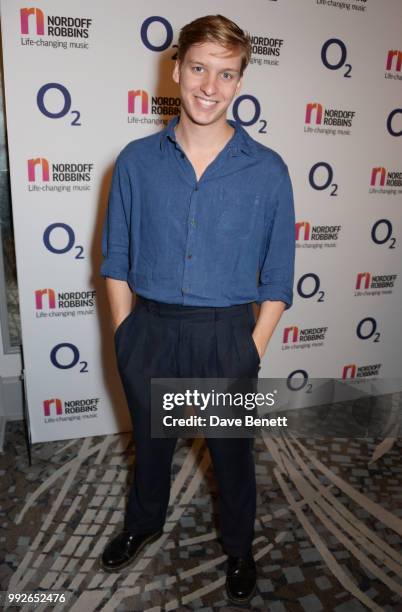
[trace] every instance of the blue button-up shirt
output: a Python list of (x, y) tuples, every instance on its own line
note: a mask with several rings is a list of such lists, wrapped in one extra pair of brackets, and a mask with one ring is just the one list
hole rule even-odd
[(220, 307), (256, 301), (277, 300), (285, 302), (287, 309), (292, 303), (295, 243), (294, 214), (292, 189), (287, 167), (281, 157), (272, 150), (252, 139), (238, 123), (228, 121), (235, 129), (234, 135), (197, 181), (193, 167), (175, 139), (174, 127), (179, 119), (175, 117), (163, 131), (129, 143), (118, 156), (113, 176), (107, 213), (103, 229), (102, 250), (104, 258), (101, 268), (102, 276), (127, 281), (131, 289), (142, 296), (163, 302), (187, 305)]

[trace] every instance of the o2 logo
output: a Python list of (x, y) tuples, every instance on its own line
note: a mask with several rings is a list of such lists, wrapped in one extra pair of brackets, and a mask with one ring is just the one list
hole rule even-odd
[[(311, 167), (309, 174), (309, 183), (312, 188), (316, 190), (321, 191), (325, 190), (331, 187), (330, 196), (337, 196), (338, 184), (333, 183), (334, 173), (331, 165), (326, 162), (318, 162)], [(322, 183), (319, 177), (317, 177), (317, 173), (322, 174), (322, 169), (325, 175)]]
[[(260, 119), (261, 113), (261, 106), (259, 102), (256, 97), (249, 94), (238, 96), (233, 103), (232, 112), (234, 120), (242, 125), (247, 127), (256, 124), (257, 122), (260, 124), (260, 128), (258, 130), (259, 133), (266, 134), (267, 121), (264, 119)], [(252, 115), (250, 119), (245, 119), (240, 116), (240, 108), (244, 102), (247, 102), (247, 105), (252, 107)]]
[(382, 245), (387, 244), (389, 249), (395, 249), (396, 239), (392, 234), (393, 232), (393, 227), (391, 222), (387, 219), (381, 219), (375, 222), (371, 230), (371, 237), (374, 243), (378, 245)]
[[(40, 112), (48, 118), (53, 119), (60, 119), (69, 114), (73, 116), (73, 119), (71, 123), (72, 126), (81, 126), (80, 119), (80, 111), (76, 110), (71, 110), (72, 102), (71, 96), (67, 88), (63, 85), (59, 83), (45, 83), (39, 90), (37, 94), (37, 104)], [(60, 109), (56, 111), (48, 108), (49, 101), (46, 102), (47, 94), (50, 93), (53, 98), (56, 91), (62, 96)]]
[(318, 275), (314, 273), (306, 273), (298, 279), (297, 288), (297, 292), (300, 297), (307, 299), (309, 299), (317, 296), (316, 302), (324, 302), (325, 292), (320, 289), (320, 280)]
[(312, 384), (307, 381), (309, 381), (308, 372), (302, 369), (298, 369), (300, 370), (295, 370), (288, 375), (286, 382), (287, 388), (292, 391), (300, 391), (306, 387), (306, 393), (312, 393)]
[(372, 317), (366, 317), (359, 322), (356, 329), (356, 333), (359, 339), (366, 340), (373, 338), (372, 342), (379, 342), (381, 334), (377, 330), (377, 324), (376, 320)]
[(80, 366), (79, 373), (88, 373), (88, 361), (80, 361), (80, 353), (78, 347), (71, 343), (65, 342), (57, 344), (53, 347), (50, 353), (50, 360), (53, 366), (59, 369), (66, 370)]
[(76, 252), (74, 259), (84, 259), (84, 250), (83, 246), (75, 244), (76, 240), (74, 230), (68, 225), (64, 223), (58, 222), (50, 225), (45, 229), (43, 236), (43, 242), (46, 248), (52, 253), (57, 255), (61, 255), (71, 251), (74, 249)]
[(402, 108), (398, 108), (396, 109), (392, 110), (387, 119), (387, 129), (391, 136), (398, 137), (402, 136), (402, 128), (398, 131), (394, 129), (394, 118), (398, 115), (402, 115)]
[[(335, 38), (331, 38), (324, 43), (321, 50), (321, 59), (325, 67), (330, 70), (338, 70), (345, 66), (346, 70), (343, 75), (346, 78), (351, 78), (351, 72), (352, 68), (351, 64), (346, 63), (347, 57), (347, 49), (345, 44), (342, 40)], [(328, 56), (333, 50), (335, 46), (340, 52), (340, 56), (338, 61), (330, 61)]]
[[(142, 42), (147, 49), (154, 52), (163, 52), (171, 46), (176, 49), (177, 45), (172, 45), (173, 37), (173, 30), (172, 26), (168, 20), (161, 16), (149, 16), (142, 24), (140, 32)], [(149, 28), (155, 24), (159, 24), (159, 30), (162, 29), (162, 38), (158, 45), (150, 41)], [(171, 57), (172, 61), (177, 59), (177, 52)]]

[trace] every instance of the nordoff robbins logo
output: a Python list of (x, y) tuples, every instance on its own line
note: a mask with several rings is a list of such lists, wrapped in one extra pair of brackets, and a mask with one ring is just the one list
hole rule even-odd
[(398, 275), (396, 274), (375, 274), (368, 272), (359, 272), (356, 277), (355, 292), (355, 296), (370, 295), (381, 295), (392, 294)]
[(161, 96), (151, 96), (144, 90), (128, 90), (128, 114), (144, 114), (167, 115), (177, 115), (179, 112), (180, 102), (180, 98)]
[(305, 123), (309, 124), (344, 127), (352, 127), (353, 120), (356, 114), (355, 111), (339, 109), (324, 108), (322, 104), (314, 102), (306, 104)]
[(89, 29), (92, 23), (92, 19), (77, 17), (54, 15), (45, 15), (44, 11), (39, 8), (34, 7), (20, 8), (20, 26), (22, 35), (35, 34), (39, 36), (48, 35), (46, 36), (81, 38), (88, 38), (89, 34)]
[(369, 193), (397, 194), (402, 192), (402, 171), (394, 171), (396, 170), (389, 171), (383, 166), (372, 167), (370, 178), (370, 188)]
[(89, 46), (88, 40), (92, 23), (92, 19), (84, 17), (53, 15), (47, 15), (41, 8), (35, 7), (26, 7), (20, 9), (20, 30), (21, 34), (20, 41), (20, 45), (28, 49), (35, 47), (43, 47), (66, 50), (73, 49), (88, 50)]
[(138, 89), (130, 89), (127, 95), (127, 113), (128, 111), (127, 123), (151, 123), (156, 124), (167, 123), (167, 119), (179, 114), (180, 110), (180, 98), (164, 96), (151, 96), (146, 90)]
[(282, 339), (282, 350), (311, 348), (314, 347), (323, 346), (324, 341), (328, 330), (328, 326), (320, 327), (306, 327), (300, 328), (296, 325), (284, 327)]
[(402, 80), (402, 51), (393, 49), (388, 51), (386, 61), (386, 71), (384, 75), (386, 79), (395, 80)]
[(295, 229), (296, 248), (304, 247), (302, 248), (322, 248), (323, 246), (332, 248), (336, 246), (342, 226), (334, 225), (315, 225), (307, 221), (296, 222)]
[(59, 398), (51, 398), (43, 401), (43, 414), (45, 423), (54, 423), (62, 421), (66, 421), (79, 420), (89, 418), (96, 418), (97, 416), (99, 406), (100, 398), (71, 399), (63, 400)]
[(72, 291), (57, 292), (52, 288), (44, 288), (38, 289), (34, 292), (35, 300), (35, 314), (36, 318), (45, 318), (70, 317), (90, 315), (94, 314), (95, 308), (96, 290)]
[(363, 366), (359, 366), (355, 364), (348, 364), (343, 367), (342, 374), (342, 379), (353, 378), (363, 378), (377, 376), (379, 373), (382, 364), (372, 364)]
[(250, 64), (267, 65), (272, 65), (276, 66), (279, 65), (279, 60), (284, 41), (283, 39), (269, 36), (252, 35), (251, 39), (252, 43), (252, 56), (250, 60)]
[(35, 157), (27, 160), (28, 191), (53, 191), (68, 191), (86, 191), (90, 190), (90, 183), (92, 179), (93, 168), (94, 164), (85, 162), (64, 162), (52, 163), (47, 159), (43, 157)]
[(368, 272), (363, 272), (357, 274), (356, 289), (360, 289), (362, 288), (366, 289), (373, 288), (393, 288), (396, 280), (397, 276), (396, 274), (390, 274), (374, 275)]
[(305, 108), (305, 120), (304, 132), (308, 134), (342, 135), (347, 136), (351, 134), (351, 129), (356, 115), (355, 111), (347, 109), (337, 109), (325, 107), (320, 103), (316, 102), (308, 102)]

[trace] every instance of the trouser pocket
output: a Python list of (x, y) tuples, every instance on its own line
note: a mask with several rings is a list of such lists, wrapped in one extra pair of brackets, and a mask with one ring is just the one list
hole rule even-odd
[(260, 366), (260, 357), (252, 336), (253, 324), (247, 319), (243, 319), (240, 321), (232, 321), (232, 331), (236, 348), (237, 356), (239, 361), (240, 369), (239, 375), (249, 377), (253, 377)]
[(114, 333), (114, 337), (115, 345), (117, 345), (121, 332), (124, 328), (127, 323), (132, 316), (136, 308), (134, 308), (120, 323), (116, 329)]

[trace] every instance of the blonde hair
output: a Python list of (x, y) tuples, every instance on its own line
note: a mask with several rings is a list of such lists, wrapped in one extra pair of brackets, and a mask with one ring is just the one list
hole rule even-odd
[(239, 49), (242, 55), (240, 75), (242, 75), (250, 60), (252, 47), (250, 35), (239, 27), (236, 23), (221, 15), (208, 15), (196, 19), (183, 27), (180, 32), (178, 42), (177, 59), (182, 62), (190, 46), (207, 42), (212, 42), (223, 46), (229, 49)]

